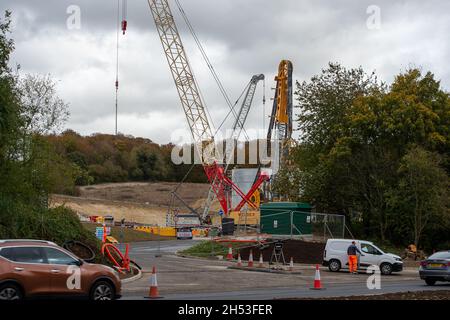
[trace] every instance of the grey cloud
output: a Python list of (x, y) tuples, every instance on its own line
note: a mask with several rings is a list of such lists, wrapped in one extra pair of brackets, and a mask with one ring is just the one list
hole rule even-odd
[[(338, 61), (348, 67), (362, 66), (368, 71), (376, 70), (383, 80), (392, 81), (393, 76), (413, 63), (435, 73), (446, 89), (450, 88), (450, 72), (447, 67), (450, 54), (448, 42), (450, 1), (431, 1), (345, 0), (341, 1), (271, 0), (180, 0), (232, 99), (236, 99), (253, 74), (262, 73), (266, 75), (267, 98), (273, 95), (271, 89), (280, 59), (293, 60), (295, 79), (302, 81), (319, 72), (330, 61)], [(8, 0), (0, 3), (0, 9), (12, 9), (15, 21), (14, 36), (17, 48), (12, 61), (21, 63), (23, 72), (51, 73), (59, 82), (59, 93), (70, 103), (72, 116), (68, 126), (88, 134), (101, 128), (113, 130), (111, 116), (114, 107), (116, 0), (44, 0), (40, 1)], [(145, 136), (159, 142), (169, 142), (171, 129), (185, 126), (184, 116), (154, 26), (146, 0), (128, 0), (129, 31), (125, 37), (121, 37), (120, 66), (120, 116), (124, 118), (122, 132)], [(187, 51), (214, 122), (218, 126), (228, 110), (196, 48), (172, 0), (172, 6)], [(67, 7), (73, 4), (81, 6), (82, 30), (70, 31), (66, 29)], [(373, 4), (381, 8), (382, 30), (370, 30), (366, 28), (367, 7)], [(262, 90), (260, 87), (246, 127), (262, 127), (261, 99)], [(167, 124), (167, 132), (162, 132), (157, 123), (168, 118), (177, 119)], [(271, 103), (268, 98), (266, 113), (271, 109)], [(225, 126), (231, 125), (231, 118)]]

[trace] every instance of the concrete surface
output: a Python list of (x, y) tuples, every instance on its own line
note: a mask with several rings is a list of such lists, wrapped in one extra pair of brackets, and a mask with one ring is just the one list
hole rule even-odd
[(362, 273), (355, 275), (345, 272), (331, 273), (327, 268), (321, 267), (322, 285), (327, 289), (318, 291), (310, 290), (313, 284), (315, 267), (307, 265), (294, 265), (294, 271), (301, 271), (301, 274), (277, 274), (228, 269), (234, 262), (179, 257), (174, 253), (196, 244), (195, 240), (173, 240), (159, 243), (154, 241), (131, 244), (130, 257), (143, 267), (143, 278), (123, 286), (123, 299), (141, 299), (148, 294), (152, 265), (156, 266), (159, 292), (165, 299), (197, 300), (222, 299), (246, 299), (250, 300), (303, 297), (324, 297), (375, 294), (409, 291), (450, 289), (450, 284), (444, 284), (433, 287), (426, 286), (418, 277), (418, 272), (416, 268), (408, 268), (400, 273), (381, 277), (381, 290), (368, 290), (366, 283), (369, 275)]

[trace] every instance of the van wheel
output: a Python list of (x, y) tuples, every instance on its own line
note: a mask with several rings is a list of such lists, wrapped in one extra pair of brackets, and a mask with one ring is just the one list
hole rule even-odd
[(22, 300), (23, 298), (22, 289), (21, 291), (20, 287), (13, 283), (7, 283), (0, 286), (0, 300)]
[(392, 273), (392, 269), (393, 269), (391, 264), (389, 263), (384, 263), (382, 264), (381, 264), (380, 268), (381, 274), (386, 275), (390, 275)]
[(341, 264), (339, 260), (333, 259), (331, 261), (330, 259), (329, 265), (329, 267), (328, 265), (330, 271), (334, 272), (338, 272), (341, 268)]
[(432, 279), (425, 279), (426, 284), (430, 286), (434, 286), (436, 282), (436, 280)]

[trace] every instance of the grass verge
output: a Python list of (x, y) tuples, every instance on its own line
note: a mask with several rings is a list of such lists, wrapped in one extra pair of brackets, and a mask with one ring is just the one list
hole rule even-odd
[(241, 248), (248, 246), (250, 244), (244, 243), (220, 243), (213, 241), (202, 241), (192, 247), (179, 252), (181, 254), (194, 257), (211, 257), (221, 255), (225, 257), (228, 252), (228, 245), (231, 244), (233, 251), (233, 255)]

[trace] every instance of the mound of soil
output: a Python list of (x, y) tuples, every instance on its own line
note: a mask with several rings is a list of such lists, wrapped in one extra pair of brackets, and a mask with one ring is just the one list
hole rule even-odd
[[(283, 252), (286, 262), (289, 263), (291, 256), (295, 263), (318, 264), (322, 263), (323, 257), (323, 252), (325, 247), (325, 243), (309, 242), (298, 240), (288, 240), (284, 242), (283, 248)], [(248, 260), (250, 250), (254, 251), (253, 252), (253, 258), (256, 262), (259, 258), (260, 253), (263, 253), (263, 258), (265, 262), (269, 261), (273, 252), (274, 244), (272, 243), (266, 248), (261, 251), (260, 246), (256, 245), (252, 247), (244, 248), (239, 250), (241, 255), (241, 259)], [(233, 253), (235, 253), (235, 258), (237, 258), (237, 251)]]

